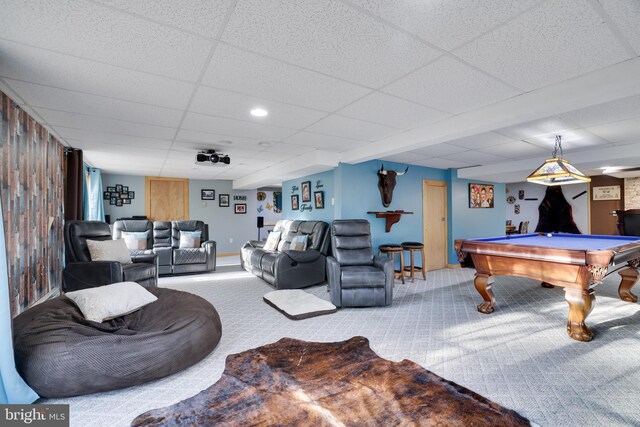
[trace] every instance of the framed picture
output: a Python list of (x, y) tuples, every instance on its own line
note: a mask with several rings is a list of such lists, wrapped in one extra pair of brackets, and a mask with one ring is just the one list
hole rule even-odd
[(297, 195), (292, 195), (291, 198), (291, 204), (292, 210), (299, 210), (299, 196)]
[(123, 199), (122, 202), (123, 200), (123, 204), (131, 204), (131, 200), (129, 199)]
[(124, 192), (124, 190), (121, 194), (120, 192), (120, 198), (123, 199), (128, 199), (129, 197), (129, 196), (128, 192)]
[(129, 199), (134, 199), (135, 197), (135, 191), (129, 191), (128, 193)]
[(123, 200), (121, 199), (116, 199), (116, 206), (122, 206), (123, 204)]
[(211, 189), (202, 189), (201, 192), (201, 200), (215, 200), (215, 190)]
[(119, 193), (123, 191), (122, 189), (122, 185), (118, 184), (115, 187), (115, 191)]
[(116, 203), (117, 197), (113, 196), (111, 197), (110, 198), (110, 205), (116, 205)]
[(302, 182), (301, 186), (302, 196), (302, 202), (310, 202), (311, 200), (311, 182), (309, 181), (304, 181), (306, 182)]
[(128, 194), (129, 188), (128, 186), (127, 186), (122, 186), (122, 192), (127, 192)]
[(315, 191), (314, 194), (314, 198), (315, 208), (318, 209), (324, 209), (324, 191)]
[(105, 200), (109, 200), (110, 198), (110, 192), (108, 191), (104, 191), (103, 194), (103, 199)]
[(228, 194), (220, 194), (219, 197), (219, 206), (222, 207), (229, 207), (230, 205), (230, 195)]
[(469, 208), (494, 208), (494, 185), (487, 184), (473, 183), (469, 183)]
[(110, 192), (114, 192), (116, 191), (115, 187), (107, 187), (107, 190), (105, 191)]
[(246, 214), (247, 203), (239, 203), (238, 204), (234, 204), (234, 213), (237, 214)]

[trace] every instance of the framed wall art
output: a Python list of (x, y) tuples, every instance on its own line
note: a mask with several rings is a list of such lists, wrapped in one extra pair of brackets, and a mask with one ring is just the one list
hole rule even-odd
[(237, 203), (239, 204), (234, 204), (234, 213), (237, 214), (246, 214), (247, 204), (245, 203)]
[(291, 206), (292, 210), (299, 210), (299, 197), (297, 194), (291, 196)]
[(315, 208), (318, 209), (324, 209), (324, 191), (315, 191), (314, 194), (314, 198)]
[(230, 195), (228, 194), (220, 194), (219, 197), (219, 207), (229, 207), (230, 205)]
[(301, 186), (302, 198), (302, 202), (311, 202), (311, 181), (304, 181), (306, 182), (302, 182)]
[(494, 185), (489, 184), (471, 183), (469, 185), (469, 208), (494, 208)]
[(215, 190), (211, 189), (201, 189), (201, 200), (215, 200)]

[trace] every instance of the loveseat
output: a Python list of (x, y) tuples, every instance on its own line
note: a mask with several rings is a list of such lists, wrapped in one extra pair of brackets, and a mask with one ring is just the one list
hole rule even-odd
[[(195, 220), (165, 221), (131, 220), (118, 220), (114, 223), (112, 235), (114, 239), (124, 238), (126, 241), (137, 237), (140, 242), (139, 246), (129, 240), (128, 245), (132, 259), (151, 253), (157, 255), (158, 272), (162, 275), (212, 271), (216, 269), (216, 242), (208, 240), (208, 230), (203, 221)], [(198, 235), (195, 247), (185, 247), (181, 242), (181, 234), (194, 234)]]
[[(241, 249), (240, 259), (242, 267), (247, 271), (261, 278), (278, 289), (294, 289), (306, 287), (325, 282), (326, 278), (326, 259), (329, 248), (328, 224), (322, 221), (280, 220), (276, 224), (267, 241), (249, 240)], [(297, 237), (306, 240), (306, 248), (302, 250), (291, 250), (292, 240)], [(274, 249), (264, 249), (267, 242), (277, 236), (278, 243)]]

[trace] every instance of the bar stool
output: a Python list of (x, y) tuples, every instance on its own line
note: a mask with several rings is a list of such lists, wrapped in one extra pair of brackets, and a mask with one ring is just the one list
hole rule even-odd
[[(414, 272), (421, 272), (424, 280), (426, 280), (425, 269), (425, 264), (424, 245), (419, 242), (408, 242), (402, 242), (401, 245), (403, 251), (409, 251), (410, 262), (410, 266), (404, 266), (404, 270), (410, 272), (411, 282), (414, 283)], [(416, 252), (419, 251), (421, 256), (421, 267), (415, 266), (414, 256), (414, 252)]]
[[(404, 268), (403, 270), (404, 262), (404, 258), (403, 249), (401, 245), (393, 244), (384, 244), (379, 246), (379, 250), (378, 255), (383, 254), (392, 259), (394, 264), (394, 279), (400, 278), (403, 284), (405, 283), (404, 278)], [(399, 255), (400, 269), (398, 270), (395, 269), (396, 255)]]

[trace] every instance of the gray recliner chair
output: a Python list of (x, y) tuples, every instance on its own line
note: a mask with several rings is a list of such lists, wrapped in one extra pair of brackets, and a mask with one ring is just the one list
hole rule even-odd
[(392, 302), (392, 295), (394, 278), (393, 261), (385, 256), (374, 256), (371, 240), (370, 225), (367, 220), (354, 219), (356, 220), (334, 220), (331, 226), (331, 240), (333, 256), (327, 257), (327, 277), (331, 302), (338, 307), (389, 306)]
[(125, 264), (115, 261), (92, 261), (86, 240), (112, 240), (111, 230), (108, 224), (98, 221), (89, 221), (73, 220), (65, 223), (64, 230), (64, 235), (66, 266), (63, 272), (62, 291), (69, 292), (124, 281), (132, 281), (146, 287), (156, 287), (158, 274), (155, 254), (140, 255), (131, 263)]
[[(171, 221), (172, 261), (172, 271), (174, 274), (179, 273), (185, 273), (211, 271), (216, 270), (216, 242), (208, 240), (208, 231), (203, 221), (194, 220)], [(181, 232), (195, 232), (200, 232), (200, 247), (194, 248), (180, 248)]]
[(153, 225), (151, 221), (147, 220), (138, 220), (120, 219), (115, 221), (112, 227), (112, 235), (113, 239), (123, 239), (125, 235), (124, 233), (144, 233), (147, 242), (146, 249), (133, 250), (129, 250), (132, 260), (140, 258), (147, 259), (147, 256), (153, 254)]

